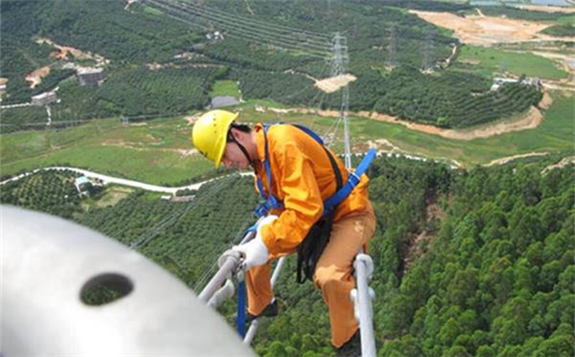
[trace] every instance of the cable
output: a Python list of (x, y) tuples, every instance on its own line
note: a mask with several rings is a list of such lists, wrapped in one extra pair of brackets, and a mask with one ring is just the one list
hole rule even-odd
[[(201, 26), (192, 20), (197, 20), (210, 21), (230, 26), (232, 33), (227, 33), (228, 36), (235, 37), (246, 40), (246, 38), (254, 42), (264, 45), (271, 45), (290, 50), (302, 52), (313, 57), (326, 58), (328, 48), (327, 44), (322, 47), (314, 46), (294, 40), (291, 37), (267, 31), (270, 33), (254, 32), (253, 28), (231, 20), (201, 12), (195, 9), (183, 4), (171, 2), (163, 3), (158, 0), (143, 0), (143, 2), (150, 3), (172, 13), (169, 16), (197, 27), (201, 27), (205, 30), (210, 30), (209, 26)], [(193, 16), (193, 19), (188, 18)]]
[[(218, 12), (214, 10), (176, 1), (164, 0), (171, 3), (175, 3), (187, 9), (201, 13), (208, 17), (216, 18), (223, 23), (230, 23), (234, 25), (238, 24), (238, 25), (259, 31), (263, 31), (266, 33), (270, 33), (276, 36), (288, 38), (289, 40), (293, 40), (294, 35), (302, 34), (302, 31), (292, 28), (283, 29), (279, 30), (273, 29), (274, 25), (262, 25), (253, 20), (245, 20), (245, 18), (228, 16), (228, 14), (218, 14)], [(321, 40), (313, 39), (306, 39), (306, 42), (320, 46), (325, 46), (329, 49), (329, 41), (330, 37), (326, 35), (325, 37), (321, 37)]]
[(142, 247), (155, 237), (163, 230), (174, 223), (186, 213), (206, 201), (234, 180), (232, 179), (222, 178), (220, 182), (218, 182), (204, 195), (200, 198), (193, 200), (182, 209), (172, 214), (138, 237), (135, 241), (130, 244), (130, 248), (137, 249)]
[[(287, 50), (298, 51), (312, 57), (322, 58), (323, 59), (327, 53), (318, 51), (314, 48), (310, 48), (300, 43), (292, 44), (281, 42), (286, 40), (279, 40), (276, 38), (269, 38), (270, 35), (263, 35), (259, 33), (255, 34), (249, 30), (247, 30), (236, 27), (237, 28), (232, 28), (233, 32), (227, 34), (228, 36), (244, 40), (248, 39), (263, 46), (275, 46)], [(153, 0), (143, 0), (145, 1), (152, 2), (161, 7), (167, 11), (171, 11), (172, 15), (168, 14), (168, 16), (195, 26), (196, 27), (200, 26), (204, 30), (209, 30), (209, 26), (202, 26), (190, 21), (193, 21), (189, 17), (194, 16), (196, 20), (198, 15), (191, 14), (179, 8), (178, 9), (170, 8), (164, 5), (155, 3)], [(187, 20), (181, 17), (188, 17)], [(173, 15), (174, 13), (179, 15), (177, 16)]]
[(307, 30), (302, 30), (282, 25), (272, 24), (268, 22), (242, 17), (235, 17), (225, 12), (218, 10), (214, 8), (202, 7), (192, 3), (184, 3), (180, 1), (176, 1), (172, 0), (172, 2), (175, 2), (206, 11), (210, 11), (214, 14), (229, 18), (235, 21), (242, 21), (254, 26), (258, 26), (262, 27), (267, 30), (272, 29), (276, 31), (293, 32), (304, 34), (308, 36), (313, 37), (324, 40), (332, 39), (330, 35), (323, 33), (315, 32)]

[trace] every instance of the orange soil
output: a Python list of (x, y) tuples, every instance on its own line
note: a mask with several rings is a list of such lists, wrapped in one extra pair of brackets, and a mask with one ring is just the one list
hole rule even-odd
[(45, 66), (47, 67), (40, 68), (35, 70), (27, 75), (26, 74), (25, 80), (29, 82), (30, 82), (30, 88), (32, 89), (34, 88), (42, 82), (42, 78), (48, 75), (50, 71), (50, 66)]
[(331, 93), (336, 91), (345, 86), (358, 78), (353, 75), (349, 74), (341, 75), (321, 80), (316, 80), (315, 86), (321, 90), (327, 93)]
[[(450, 13), (430, 12), (410, 10), (409, 12), (414, 14), (426, 21), (434, 24), (454, 31), (454, 36), (458, 38), (464, 43), (485, 46), (501, 43), (505, 43), (524, 42), (538, 40), (553, 40), (557, 39), (556, 37), (540, 34), (540, 31), (550, 26), (549, 24), (520, 20), (511, 19), (500, 17), (476, 16), (460, 17)], [(574, 40), (575, 38), (561, 38), (562, 41)]]

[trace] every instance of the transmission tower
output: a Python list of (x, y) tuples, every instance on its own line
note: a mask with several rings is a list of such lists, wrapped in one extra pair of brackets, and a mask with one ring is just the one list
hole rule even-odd
[(396, 24), (394, 23), (390, 23), (389, 32), (389, 39), (387, 49), (388, 51), (387, 66), (390, 71), (398, 65), (396, 55), (396, 32), (395, 28)]
[[(334, 36), (333, 40), (332, 51), (331, 76), (333, 77), (345, 74), (347, 71), (346, 67), (349, 61), (347, 41), (346, 37), (337, 32)], [(348, 120), (347, 114), (349, 110), (349, 88), (346, 84), (342, 89), (342, 99), (340, 113), (338, 120), (342, 120), (344, 124), (344, 144), (345, 148), (344, 157), (345, 166), (349, 169), (351, 168), (351, 154), (349, 133)]]
[(505, 74), (506, 68), (505, 63), (506, 62), (502, 59), (500, 63), (499, 70), (500, 75), (504, 76)]

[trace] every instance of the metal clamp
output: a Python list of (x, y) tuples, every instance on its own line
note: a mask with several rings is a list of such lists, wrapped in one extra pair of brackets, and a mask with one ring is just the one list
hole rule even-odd
[[(360, 319), (360, 304), (358, 296), (359, 296), (358, 291), (355, 287), (354, 289), (352, 289), (350, 293), (350, 297), (352, 301), (354, 304), (354, 316), (355, 318), (359, 323)], [(370, 300), (376, 299), (375, 298), (375, 294), (374, 290), (370, 287), (368, 289), (368, 293)]]
[(366, 271), (366, 275), (369, 281), (370, 279), (371, 281), (374, 269), (374, 264), (372, 259), (369, 255), (361, 253), (357, 255), (353, 264), (356, 273), (358, 269), (357, 264), (363, 263), (365, 265)]

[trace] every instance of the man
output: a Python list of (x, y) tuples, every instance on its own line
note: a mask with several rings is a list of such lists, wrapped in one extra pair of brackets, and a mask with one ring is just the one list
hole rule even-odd
[[(248, 291), (248, 313), (254, 317), (278, 313), (270, 283), (270, 261), (296, 251), (314, 224), (324, 216), (324, 203), (339, 189), (335, 171), (339, 171), (344, 183), (348, 181), (348, 173), (341, 161), (302, 128), (286, 124), (278, 124), (266, 127), (260, 123), (253, 128), (236, 123), (237, 114), (221, 110), (213, 110), (201, 116), (195, 124), (192, 133), (192, 141), (195, 147), (218, 167), (222, 163), (228, 168), (246, 169), (250, 166), (254, 168), (259, 190), (265, 199), (278, 201), (270, 209), (270, 215), (260, 223), (255, 239), (234, 249), (241, 252), (244, 257), (244, 265), (249, 269), (246, 275), (246, 283)], [(354, 308), (349, 292), (354, 288), (353, 265), (354, 257), (373, 235), (375, 227), (375, 218), (372, 206), (368, 198), (368, 177), (362, 175), (357, 185), (335, 208), (329, 239), (312, 272), (314, 285), (320, 289), (329, 311), (333, 345), (338, 349), (338, 355), (351, 350), (356, 354), (360, 349), (358, 324), (354, 316)]]

